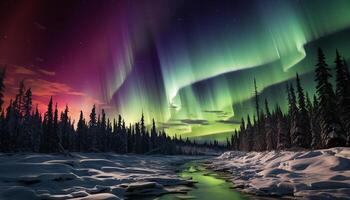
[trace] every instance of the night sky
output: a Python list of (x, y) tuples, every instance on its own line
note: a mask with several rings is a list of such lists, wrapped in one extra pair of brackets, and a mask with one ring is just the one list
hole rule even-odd
[(315, 54), (317, 47), (322, 47), (328, 56), (328, 62), (332, 65), (336, 47), (346, 59), (350, 57), (350, 0), (265, 0), (218, 1), (190, 0), (149, 0), (145, 1), (131, 0), (120, 1), (104, 0), (92, 0), (8, 1), (2, 0), (0, 4), (0, 63), (7, 68), (6, 89), (6, 105), (15, 95), (19, 81), (24, 80), (27, 87), (32, 87), (35, 102), (43, 113), (51, 95), (57, 101), (60, 110), (68, 104), (72, 118), (76, 119), (82, 109), (87, 117), (94, 103), (100, 109), (104, 108), (110, 117), (120, 114), (129, 122), (138, 121), (143, 111), (147, 122), (151, 122), (152, 116), (170, 134), (181, 134), (185, 136), (201, 136), (214, 135), (218, 138), (236, 128), (240, 117), (253, 112), (249, 102), (253, 94), (253, 80), (255, 76), (262, 97), (266, 97), (273, 103), (285, 103), (284, 82), (294, 78), (296, 72), (300, 73), (306, 90), (312, 93), (314, 85), (312, 73), (316, 59)]

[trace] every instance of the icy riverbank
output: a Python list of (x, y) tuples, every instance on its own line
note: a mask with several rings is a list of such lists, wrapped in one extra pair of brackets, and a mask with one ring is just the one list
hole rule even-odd
[(293, 196), (293, 198), (322, 200), (320, 199), (350, 199), (350, 148), (333, 148), (321, 150), (293, 152), (289, 151), (255, 152), (226, 152), (215, 159), (209, 167), (217, 171), (224, 171), (230, 173), (230, 178), (237, 189), (241, 189), (243, 192), (260, 195)]
[(181, 186), (185, 185), (190, 186), (194, 183), (192, 181), (182, 180), (176, 175), (174, 170), (182, 164), (201, 157), (177, 156), (150, 156), (120, 155), (104, 153), (91, 153), (81, 154), (73, 153), (72, 156), (53, 155), (43, 154), (0, 154), (0, 199), (81, 199), (123, 199), (129, 196), (146, 195), (157, 195), (175, 192), (185, 192), (189, 189)]

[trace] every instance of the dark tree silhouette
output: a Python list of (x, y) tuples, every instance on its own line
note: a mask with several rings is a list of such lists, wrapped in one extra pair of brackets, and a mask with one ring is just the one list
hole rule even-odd
[(272, 115), (269, 108), (268, 100), (266, 98), (265, 100), (265, 104), (266, 118), (265, 123), (266, 139), (265, 137), (266, 145), (266, 150), (271, 150), (276, 149), (277, 141), (276, 142), (277, 130), (277, 124)]
[(288, 136), (289, 137), (288, 133), (289, 133), (288, 129), (287, 120), (285, 116), (283, 114), (279, 106), (276, 106), (275, 113), (276, 111), (277, 123), (277, 145), (276, 149), (281, 150), (283, 150), (290, 147), (289, 142)]
[(319, 100), (319, 109), (321, 129), (321, 139), (323, 147), (330, 147), (341, 146), (345, 145), (346, 138), (345, 137), (344, 132), (340, 123), (336, 112), (334, 112), (334, 108), (336, 108), (336, 98), (331, 84), (328, 80), (332, 77), (324, 56), (323, 52), (319, 47), (318, 52), (318, 62), (315, 69), (316, 79), (315, 79), (317, 83), (316, 88)]
[(299, 144), (300, 146), (305, 148), (309, 148), (309, 147), (311, 140), (310, 126), (310, 122), (307, 109), (306, 108), (305, 96), (304, 91), (301, 85), (300, 79), (298, 74), (297, 72), (296, 77), (297, 92), (298, 98), (298, 109), (299, 107), (298, 114), (298, 123), (300, 126), (300, 131), (297, 132), (299, 139)]
[(344, 60), (341, 57), (337, 49), (336, 54), (335, 64), (336, 74), (336, 94), (339, 116), (344, 129), (347, 133), (346, 134), (349, 138), (350, 134), (350, 76), (349, 71)]

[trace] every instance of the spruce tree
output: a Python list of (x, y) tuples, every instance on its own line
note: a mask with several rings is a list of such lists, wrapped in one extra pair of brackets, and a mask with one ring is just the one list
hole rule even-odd
[(153, 150), (157, 148), (157, 140), (156, 142), (157, 136), (157, 132), (155, 123), (154, 119), (152, 119), (152, 123), (151, 134), (151, 150)]
[(275, 113), (276, 111), (277, 123), (277, 149), (279, 150), (283, 150), (287, 148), (289, 148), (289, 141), (288, 136), (289, 138), (289, 133), (288, 129), (287, 120), (283, 114), (279, 106), (276, 106)]
[(69, 112), (68, 105), (66, 105), (64, 112), (61, 113), (61, 118), (59, 127), (60, 131), (60, 140), (62, 145), (64, 149), (68, 149), (69, 148), (71, 144), (70, 137), (70, 128), (68, 112)]
[(247, 139), (245, 132), (246, 134), (246, 128), (244, 119), (242, 116), (241, 122), (239, 136), (240, 144), (239, 149), (243, 150), (247, 150), (245, 149), (246, 143), (246, 137)]
[(30, 88), (25, 92), (24, 101), (24, 115), (25, 117), (29, 117), (31, 115), (32, 107), (32, 95), (31, 88)]
[(106, 143), (107, 133), (106, 135), (107, 127), (106, 114), (103, 108), (102, 111), (102, 115), (100, 124), (99, 133), (98, 132), (99, 136), (99, 149), (103, 151), (107, 150), (106, 149)]
[(301, 85), (301, 84), (298, 73), (297, 75), (296, 73), (297, 95), (298, 93), (298, 106), (299, 110), (298, 115), (298, 122), (300, 125), (300, 130), (299, 134), (301, 134), (297, 137), (300, 137), (300, 146), (305, 148), (309, 148), (310, 147), (311, 139), (310, 126), (310, 122), (307, 109), (306, 108), (305, 96), (304, 91)]
[(35, 113), (34, 114), (32, 118), (32, 126), (33, 130), (32, 139), (32, 148), (33, 152), (38, 152), (40, 151), (41, 139), (43, 129), (42, 128), (42, 118), (39, 112), (38, 105), (36, 105)]
[(321, 134), (320, 118), (319, 107), (319, 103), (315, 94), (313, 97), (313, 103), (312, 107), (309, 111), (311, 118), (310, 116), (311, 134), (312, 138), (311, 143), (311, 148), (314, 149), (318, 149), (322, 147)]
[(304, 132), (300, 123), (300, 116), (296, 101), (296, 98), (293, 85), (291, 84), (289, 87), (288, 95), (288, 99), (290, 118), (290, 133), (291, 143), (292, 147), (305, 147), (304, 145), (305, 141)]
[(21, 139), (21, 146), (23, 147), (24, 151), (30, 151), (32, 148), (34, 137), (33, 127), (34, 123), (31, 115), (32, 107), (32, 93), (30, 88), (25, 92), (24, 101), (24, 112), (23, 123), (23, 127), (20, 139)]
[(315, 79), (317, 83), (316, 90), (318, 95), (319, 101), (319, 106), (321, 129), (321, 140), (324, 147), (328, 148), (338, 146), (344, 146), (346, 142), (345, 135), (336, 112), (334, 110), (337, 104), (336, 101), (336, 97), (332, 88), (332, 86), (329, 80), (332, 77), (324, 56), (323, 52), (320, 48), (318, 51), (318, 61), (315, 71), (316, 77)]
[(6, 110), (6, 115), (5, 119), (6, 125), (5, 131), (3, 134), (3, 139), (4, 137), (3, 143), (3, 147), (5, 150), (5, 152), (10, 152), (15, 150), (16, 148), (15, 143), (16, 145), (16, 138), (18, 137), (17, 133), (18, 127), (18, 116), (13, 102), (12, 99), (11, 99), (9, 104)]
[(336, 66), (336, 94), (338, 110), (339, 116), (344, 129), (347, 133), (345, 134), (350, 137), (350, 77), (349, 72), (346, 66), (337, 49), (336, 53), (336, 57), (335, 62)]
[(23, 111), (24, 107), (24, 103), (25, 87), (23, 79), (22, 81), (20, 81), (18, 92), (15, 99), (14, 104), (14, 108), (18, 114), (20, 118), (21, 117), (24, 115)]
[(247, 125), (245, 133), (246, 135), (246, 139), (245, 150), (248, 151), (252, 151), (254, 147), (254, 128), (251, 122), (250, 117), (248, 114), (247, 119)]
[[(231, 150), (237, 150), (236, 142), (235, 133), (231, 135), (231, 141), (232, 147), (231, 145)], [(236, 130), (235, 131), (237, 134)]]
[(86, 131), (87, 129), (83, 115), (83, 113), (84, 112), (80, 111), (80, 115), (79, 120), (77, 126), (77, 131), (76, 129), (77, 135), (77, 147), (78, 151), (87, 151), (87, 140), (88, 138), (86, 134), (88, 133)]
[(88, 143), (87, 145), (88, 149), (97, 150), (95, 149), (99, 147), (98, 146), (97, 131), (98, 125), (96, 115), (96, 107), (94, 104), (93, 107), (91, 111), (90, 116), (88, 132), (88, 140), (87, 138)]
[(265, 124), (266, 138), (264, 139), (266, 142), (266, 150), (270, 151), (276, 148), (276, 141), (277, 129), (276, 124), (273, 119), (270, 111), (267, 99), (265, 99), (265, 103), (266, 117)]
[(51, 140), (50, 148), (51, 148), (50, 152), (56, 152), (60, 151), (62, 152), (64, 150), (59, 140), (58, 133), (58, 111), (57, 104), (56, 102), (55, 107), (53, 121), (53, 123), (52, 134), (50, 138)]
[(53, 139), (51, 138), (53, 134), (53, 118), (52, 97), (51, 97), (49, 102), (47, 111), (44, 116), (43, 126), (43, 130), (41, 138), (41, 141), (40, 152), (45, 153), (49, 152), (53, 149), (51, 147)]

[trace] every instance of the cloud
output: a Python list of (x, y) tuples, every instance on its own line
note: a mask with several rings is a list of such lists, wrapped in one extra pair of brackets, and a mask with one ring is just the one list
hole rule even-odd
[(240, 122), (236, 120), (232, 119), (227, 119), (229, 120), (217, 120), (216, 122), (220, 123), (229, 124), (240, 124)]
[(25, 67), (19, 66), (15, 66), (14, 74), (15, 72), (15, 74), (30, 75), (35, 75), (38, 74), (34, 71)]
[(25, 83), (27, 87), (31, 87), (33, 91), (33, 95), (38, 96), (46, 96), (65, 95), (84, 96), (85, 96), (85, 93), (80, 92), (76, 91), (72, 88), (66, 84), (57, 82), (52, 82), (42, 79), (27, 79), (26, 78)]
[(207, 120), (197, 119), (181, 119), (180, 122), (188, 124), (196, 124), (203, 125), (207, 125), (209, 124)]
[(183, 126), (187, 124), (176, 122), (162, 122), (164, 123), (159, 123), (159, 126), (162, 128), (167, 128), (174, 127)]
[(39, 69), (38, 71), (45, 75), (52, 76), (56, 75), (57, 74), (53, 71), (50, 71), (42, 69)]
[(202, 112), (213, 113), (219, 114), (225, 112), (221, 110), (205, 110)]

